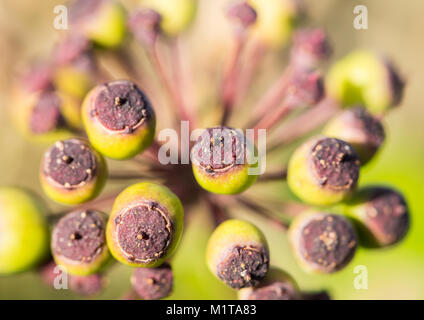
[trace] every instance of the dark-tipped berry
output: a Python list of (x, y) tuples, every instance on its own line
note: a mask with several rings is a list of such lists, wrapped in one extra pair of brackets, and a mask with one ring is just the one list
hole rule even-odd
[(82, 34), (99, 45), (105, 47), (117, 47), (122, 43), (125, 37), (126, 33), (125, 13), (123, 7), (117, 2), (113, 0), (75, 0), (69, 10), (70, 13), (69, 18), (72, 30)]
[(131, 278), (131, 282), (134, 290), (142, 299), (149, 300), (154, 300), (161, 299), (167, 297), (172, 293), (173, 285), (173, 274), (170, 264), (165, 263), (160, 266), (153, 268), (137, 268), (135, 269)]
[(404, 238), (408, 231), (410, 226), (410, 213), (406, 202), (403, 196), (397, 191), (386, 187), (371, 186), (360, 189), (353, 198), (343, 205), (347, 214), (352, 217), (357, 227), (360, 237), (361, 245), (368, 247), (386, 247), (398, 243)]
[(221, 194), (234, 194), (239, 193), (245, 190), (256, 181), (257, 175), (252, 174), (249, 169), (257, 166), (257, 163), (250, 164), (248, 152), (251, 152), (248, 142), (240, 131), (226, 127), (213, 127), (205, 130), (191, 150), (192, 169), (195, 177), (199, 185), (208, 191)]
[(301, 30), (296, 32), (293, 39), (293, 46), (291, 52), (291, 62), (297, 67), (304, 69), (313, 69), (317, 67), (321, 62), (329, 57), (332, 51), (326, 34), (324, 30), (320, 29), (307, 29), (305, 30)]
[(88, 210), (86, 211), (77, 211), (69, 213), (60, 219), (53, 229), (51, 243), (52, 254), (57, 265), (63, 266), (69, 274), (79, 275), (84, 276), (96, 273), (103, 269), (110, 259), (110, 254), (107, 247), (105, 234), (106, 228), (107, 216), (101, 212)]
[(88, 275), (87, 276), (69, 275), (69, 289), (81, 296), (88, 297), (94, 296), (99, 294), (103, 290), (105, 286), (105, 279), (103, 275), (99, 273)]
[(380, 114), (399, 104), (403, 94), (404, 82), (392, 64), (385, 59), (367, 51), (355, 51), (339, 61), (331, 68), (326, 79), (326, 91), (328, 95), (336, 100), (342, 105), (346, 107), (350, 107), (358, 104), (363, 105), (373, 114)]
[(300, 198), (304, 201), (312, 204), (321, 205), (327, 205), (339, 202), (347, 198), (356, 187), (359, 176), (360, 161), (353, 147), (346, 142), (333, 138), (329, 138), (321, 136), (310, 139), (296, 150), (289, 161), (287, 178), (290, 189)]
[(148, 99), (144, 93), (132, 82), (123, 80), (124, 81), (113, 81), (96, 87), (90, 91), (83, 104), (82, 117), (87, 134), (91, 143), (99, 152), (108, 157), (115, 159), (125, 159), (133, 157), (148, 147), (153, 141), (155, 132), (156, 122), (155, 114)]
[(175, 250), (180, 240), (183, 227), (183, 208), (179, 198), (166, 187), (153, 183), (145, 182), (133, 185), (125, 189), (116, 199), (107, 226), (107, 239), (110, 250), (114, 257), (119, 261), (125, 264), (136, 267), (155, 267), (161, 265)]
[(365, 108), (360, 107), (356, 107), (347, 110), (338, 115), (329, 122), (324, 129), (323, 133), (327, 136), (337, 138), (350, 143), (355, 149), (361, 161), (361, 165), (363, 165), (372, 159), (383, 143), (385, 139), (385, 130), (380, 120), (368, 112)]
[(50, 198), (58, 202), (66, 204), (76, 204), (85, 202), (94, 198), (99, 194), (105, 183), (107, 175), (106, 163), (101, 155), (91, 148), (87, 141), (80, 139), (70, 139), (57, 142), (45, 152), (41, 167), (40, 177), (43, 189)]
[(330, 273), (338, 271), (345, 267), (352, 259), (355, 253), (357, 246), (357, 237), (354, 229), (351, 223), (345, 218), (339, 215), (319, 212), (307, 212), (295, 218), (289, 229), (289, 238), (294, 252), (301, 266), (308, 271), (320, 273)]
[(261, 231), (249, 222), (233, 219), (235, 220), (228, 220), (219, 225), (212, 234), (209, 240), (207, 250), (207, 261), (210, 271), (223, 282), (232, 288), (239, 289), (258, 285), (261, 280), (266, 276), (269, 266), (269, 253), (267, 243)]
[(266, 276), (260, 283), (257, 287), (253, 287), (241, 289), (238, 293), (239, 300), (299, 300), (301, 296), (297, 285), (293, 278), (285, 272), (281, 270), (275, 268), (271, 268)]

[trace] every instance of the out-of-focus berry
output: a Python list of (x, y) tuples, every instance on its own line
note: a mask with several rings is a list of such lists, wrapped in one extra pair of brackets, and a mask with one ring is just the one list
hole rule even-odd
[(330, 97), (335, 98), (342, 106), (349, 107), (359, 104), (364, 105), (371, 113), (380, 114), (399, 104), (403, 94), (404, 84), (403, 80), (393, 65), (385, 59), (378, 56), (370, 52), (362, 50), (353, 52), (335, 63), (329, 72), (326, 81), (326, 91)]

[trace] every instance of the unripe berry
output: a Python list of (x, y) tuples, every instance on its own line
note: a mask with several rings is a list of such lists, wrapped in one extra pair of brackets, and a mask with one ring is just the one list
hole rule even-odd
[(250, 148), (249, 143), (240, 131), (227, 127), (214, 127), (208, 129), (201, 135), (191, 151), (192, 168), (195, 177), (200, 186), (210, 192), (221, 194), (236, 194), (244, 191), (256, 181), (257, 175), (251, 174), (250, 169), (256, 167), (259, 163), (250, 164), (249, 157)]
[(362, 107), (355, 107), (350, 109), (349, 109), (336, 116), (328, 123), (324, 129), (323, 134), (327, 136), (337, 138), (347, 142), (353, 146), (357, 153), (361, 161), (361, 165), (363, 165), (372, 159), (383, 143), (385, 139), (385, 130), (380, 120), (375, 117)]
[(361, 245), (368, 247), (386, 247), (398, 243), (404, 238), (408, 231), (410, 226), (410, 216), (407, 204), (403, 196), (399, 192), (386, 187), (371, 186), (360, 189), (353, 198), (343, 205), (345, 213), (353, 219), (357, 228), (360, 238)]
[(102, 274), (98, 273), (85, 276), (69, 275), (69, 287), (72, 291), (81, 296), (88, 297), (94, 296), (100, 293), (104, 289), (106, 280)]
[(295, 66), (304, 69), (313, 69), (319, 66), (319, 64), (330, 56), (332, 50), (325, 31), (321, 29), (304, 29), (296, 32), (293, 38), (293, 45), (291, 51), (291, 63)]
[(141, 4), (146, 7), (150, 8), (158, 12), (162, 16), (161, 25), (162, 30), (167, 34), (171, 36), (177, 35), (186, 29), (190, 24), (193, 20), (196, 12), (197, 5), (197, 1), (193, 0), (141, 0)]
[(90, 200), (96, 197), (102, 189), (105, 183), (107, 176), (107, 171), (106, 164), (102, 156), (97, 152), (91, 148), (87, 141), (80, 139), (70, 139), (57, 142), (45, 152), (41, 166), (40, 173), (40, 179), (44, 191), (51, 199), (64, 204), (79, 204)]
[(125, 189), (116, 199), (107, 226), (107, 240), (109, 248), (113, 256), (119, 261), (125, 264), (135, 267), (155, 267), (161, 265), (175, 250), (180, 240), (182, 234), (184, 213), (182, 205), (177, 196), (172, 193), (169, 189), (161, 185), (147, 182), (143, 182), (131, 186)]
[(300, 300), (301, 296), (297, 285), (293, 278), (285, 272), (279, 269), (274, 268), (270, 268), (270, 269), (266, 276), (260, 283), (257, 287), (245, 288), (238, 291), (238, 296), (240, 300)]
[(380, 114), (399, 104), (403, 94), (404, 82), (392, 64), (368, 51), (356, 51), (335, 63), (329, 72), (326, 81), (326, 91), (330, 97), (334, 98), (343, 106), (348, 107), (359, 104), (364, 105), (371, 113)]
[(132, 285), (135, 291), (142, 299), (149, 300), (155, 300), (165, 298), (169, 296), (172, 292), (173, 286), (173, 274), (170, 264), (165, 263), (160, 266), (155, 268), (135, 268), (131, 280)]
[(80, 35), (72, 35), (67, 37), (57, 44), (53, 52), (53, 59), (55, 66), (55, 71), (53, 80), (55, 86), (59, 91), (76, 98), (83, 99), (87, 93), (94, 85), (94, 80), (92, 75), (97, 71), (92, 45), (86, 38)]
[(154, 138), (156, 123), (155, 115), (150, 103), (145, 94), (133, 83), (129, 81), (121, 80), (123, 81), (114, 81), (98, 86), (91, 90), (85, 99), (82, 108), (82, 119), (89, 139), (94, 148), (107, 157), (115, 159), (126, 159), (131, 158), (150, 146)]
[(101, 212), (88, 210), (86, 211), (76, 211), (68, 214), (61, 218), (55, 226), (52, 232), (51, 247), (54, 260), (56, 264), (65, 267), (67, 272), (71, 274), (83, 276), (92, 274), (101, 271), (110, 260), (110, 254), (107, 247), (105, 232), (106, 228), (107, 216)]
[(40, 199), (31, 193), (23, 189), (12, 187), (2, 187), (0, 190), (0, 275), (5, 275), (27, 271), (41, 263), (48, 256), (49, 246), (49, 234), (47, 222), (45, 219), (46, 209)]
[(295, 0), (269, 0), (265, 1), (261, 0), (250, 0), (248, 1), (257, 12), (257, 19), (256, 23), (253, 27), (256, 36), (266, 44), (272, 47), (280, 47), (287, 43), (297, 22), (300, 11), (300, 8)]
[(269, 252), (267, 243), (264, 236), (260, 230), (249, 222), (234, 219), (228, 220), (219, 225), (212, 234), (208, 242), (206, 259), (209, 268), (212, 273), (231, 288), (238, 289), (255, 286), (266, 276), (269, 266)]
[(70, 10), (70, 16), (69, 18), (72, 30), (82, 34), (99, 45), (105, 47), (118, 47), (123, 41), (126, 34), (126, 22), (124, 9), (121, 5), (113, 0), (75, 0)]
[(347, 198), (356, 187), (359, 176), (360, 161), (355, 151), (351, 145), (341, 140), (321, 136), (312, 138), (299, 147), (292, 156), (289, 162), (287, 179), (289, 187), (299, 198), (308, 203), (319, 205), (328, 205), (339, 202)]
[(307, 271), (319, 273), (330, 273), (338, 271), (345, 267), (351, 260), (355, 253), (357, 245), (357, 237), (354, 229), (350, 222), (342, 216), (329, 213), (317, 212), (306, 212), (296, 217), (290, 226), (289, 231), (289, 239), (296, 257), (301, 266)]
[(66, 139), (72, 137), (72, 132), (68, 129), (68, 124), (64, 116), (64, 108), (76, 106), (70, 100), (66, 101), (58, 93), (53, 90), (48, 90), (37, 92), (29, 92), (17, 89), (12, 92), (12, 102), (10, 110), (13, 121), (20, 133), (26, 138), (31, 141), (43, 143), (51, 143), (59, 139)]

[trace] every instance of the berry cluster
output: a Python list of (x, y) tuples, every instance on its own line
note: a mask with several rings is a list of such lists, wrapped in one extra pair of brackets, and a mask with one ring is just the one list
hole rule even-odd
[[(275, 268), (265, 235), (252, 223), (238, 219), (231, 219), (233, 207), (241, 207), (278, 224), (286, 231), (299, 264), (308, 272), (331, 273), (343, 269), (352, 259), (358, 246), (377, 248), (390, 246), (401, 241), (409, 229), (409, 212), (404, 197), (397, 191), (385, 186), (369, 186), (357, 189), (361, 167), (372, 160), (385, 140), (384, 115), (401, 101), (403, 81), (391, 63), (368, 51), (353, 52), (333, 65), (324, 78), (318, 67), (331, 55), (331, 46), (324, 30), (299, 28), (305, 16), (304, 7), (299, 0), (261, 0), (231, 1), (227, 13), (234, 39), (218, 94), (222, 111), (221, 121), (203, 131), (194, 142), (188, 142), (191, 164), (163, 164), (159, 156), (165, 144), (157, 139), (156, 120), (162, 116), (153, 99), (152, 81), (143, 75), (128, 47), (131, 41), (142, 47), (162, 85), (160, 93), (168, 96), (173, 119), (187, 121), (192, 132), (201, 120), (197, 109), (189, 106), (184, 89), (177, 42), (195, 17), (197, 0), (145, 0), (140, 7), (127, 11), (115, 0), (75, 0), (70, 7), (70, 28), (54, 48), (49, 59), (31, 68), (18, 79), (12, 98), (12, 114), (21, 132), (32, 141), (50, 144), (41, 162), (40, 177), (42, 189), (49, 198), (61, 204), (75, 206), (62, 215), (52, 214), (55, 221), (50, 232), (46, 216), (47, 210), (40, 199), (28, 191), (10, 187), (0, 188), (0, 274), (11, 274), (37, 268), (43, 280), (51, 286), (54, 281), (54, 270), (58, 265), (69, 273), (70, 288), (81, 295), (94, 295), (104, 287), (108, 268), (115, 260), (134, 268), (131, 280), (133, 291), (126, 298), (160, 299), (170, 295), (173, 287), (172, 256), (177, 249), (186, 219), (196, 202), (206, 203), (216, 227), (205, 250), (208, 268), (221, 281), (238, 292), (240, 299), (309, 299), (322, 297), (304, 294), (292, 278), (282, 270)], [(254, 129), (253, 139), (228, 125), (240, 111), (265, 53), (283, 48), (291, 44), (287, 68), (252, 109), (245, 112), (249, 119), (244, 129)], [(286, 180), (290, 189), (301, 203), (302, 212), (278, 212), (263, 202), (259, 203), (242, 194), (250, 187), (274, 180)], [(260, 130), (276, 133), (267, 148), (268, 154), (285, 148), (303, 138), (283, 170), (258, 175), (252, 174), (250, 170), (259, 168), (261, 155), (254, 145)], [(144, 180), (122, 190), (99, 196), (107, 180), (120, 179), (127, 183), (134, 179)], [(109, 172), (106, 158), (125, 161), (137, 167), (125, 172)], [(115, 68), (128, 75), (126, 80), (116, 80)], [(114, 202), (108, 215), (101, 211)], [(310, 135), (320, 128), (321, 134)]]

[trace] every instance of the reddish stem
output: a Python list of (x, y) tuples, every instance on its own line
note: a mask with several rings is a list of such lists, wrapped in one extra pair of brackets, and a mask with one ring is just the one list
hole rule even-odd
[(172, 100), (176, 108), (178, 113), (181, 120), (185, 120), (193, 122), (188, 113), (185, 105), (181, 95), (179, 91), (171, 82), (167, 74), (159, 56), (159, 53), (157, 49), (157, 42), (149, 48), (148, 53), (152, 63), (157, 72), (162, 84), (167, 92), (169, 96)]
[(280, 149), (282, 147), (297, 140), (322, 125), (338, 111), (338, 106), (336, 102), (329, 98), (324, 98), (318, 104), (311, 108), (303, 114), (293, 120), (274, 134), (280, 138), (267, 148), (267, 154)]
[(244, 98), (249, 89), (253, 79), (262, 61), (266, 51), (265, 45), (261, 41), (256, 40), (253, 44), (251, 49), (247, 56), (247, 62), (243, 64), (243, 68), (241, 68), (240, 74), (239, 81), (237, 85), (236, 95), (234, 104), (238, 104), (240, 100)]
[(234, 47), (230, 56), (229, 62), (225, 72), (222, 80), (221, 93), (221, 98), (223, 106), (223, 115), (221, 121), (221, 125), (226, 125), (230, 117), (236, 95), (237, 84), (239, 75), (239, 64), (245, 43), (245, 37), (244, 33), (240, 34), (237, 34), (234, 40)]

